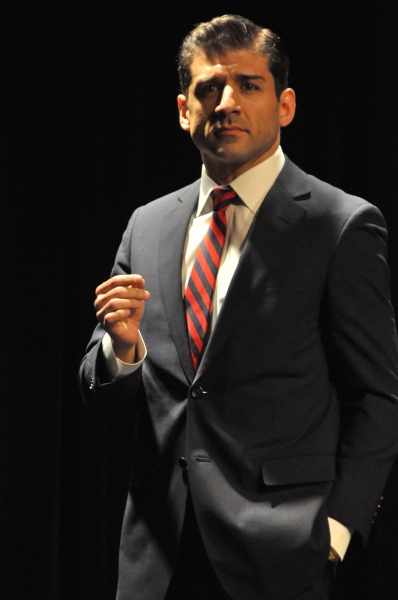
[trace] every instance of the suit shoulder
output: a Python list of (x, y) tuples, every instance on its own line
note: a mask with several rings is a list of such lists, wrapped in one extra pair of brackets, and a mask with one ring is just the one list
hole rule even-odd
[(312, 175), (306, 173), (289, 161), (289, 170), (300, 182), (301, 199), (294, 194), (295, 199), (299, 201), (303, 198), (303, 203), (310, 212), (312, 211), (318, 215), (333, 216), (339, 220), (345, 221), (354, 215), (359, 215), (363, 213), (371, 215), (377, 220), (382, 217), (379, 209), (368, 201), (358, 196), (350, 194), (341, 189), (326, 182)]
[(159, 213), (166, 212), (176, 204), (190, 198), (194, 195), (198, 196), (199, 192), (200, 180), (196, 180), (196, 181), (186, 186), (147, 203), (139, 208), (138, 210), (152, 213), (154, 212)]
[(372, 207), (377, 210), (373, 205), (364, 199), (354, 195), (349, 194), (338, 188), (305, 172), (296, 165), (287, 157), (285, 157), (285, 165), (278, 179), (280, 183), (285, 189), (296, 200), (310, 201), (307, 204), (312, 207), (322, 208), (333, 212), (338, 211), (345, 213), (351, 213), (361, 208)]
[(385, 228), (385, 223), (383, 215), (377, 207), (361, 197), (349, 194), (340, 189), (325, 182), (313, 176), (307, 175), (311, 186), (311, 202), (308, 204), (309, 212), (313, 211), (314, 215), (323, 216), (334, 222), (337, 227), (344, 228), (349, 225), (369, 223)]
[(343, 190), (317, 178), (311, 175), (307, 175), (311, 189), (312, 195), (320, 202), (332, 208), (338, 208), (344, 211), (352, 212), (362, 207), (364, 208), (371, 207), (375, 208), (370, 202), (360, 197), (349, 194)]
[(348, 193), (337, 187), (304, 172), (286, 157), (285, 165), (278, 180), (286, 192), (293, 198), (296, 203), (301, 205), (307, 211), (307, 221), (324, 230), (333, 231), (337, 236), (349, 225), (372, 223), (384, 229), (385, 225), (384, 219), (379, 209), (364, 199)]

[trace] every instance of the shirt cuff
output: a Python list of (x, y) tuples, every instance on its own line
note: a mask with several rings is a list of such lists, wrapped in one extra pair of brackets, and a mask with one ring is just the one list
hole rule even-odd
[(102, 349), (108, 372), (112, 381), (115, 381), (124, 377), (136, 371), (142, 364), (147, 354), (147, 350), (140, 332), (139, 335), (136, 346), (136, 362), (131, 364), (121, 361), (115, 354), (113, 349), (111, 337), (106, 332), (102, 340)]
[(337, 521), (332, 518), (328, 517), (329, 526), (331, 541), (331, 546), (335, 552), (339, 557), (342, 561), (347, 550), (351, 537), (352, 531)]

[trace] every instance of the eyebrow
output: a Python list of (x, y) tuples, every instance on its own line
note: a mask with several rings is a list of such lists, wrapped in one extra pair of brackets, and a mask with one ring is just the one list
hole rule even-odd
[(257, 74), (240, 74), (236, 76), (237, 81), (238, 80), (241, 81), (254, 80), (252, 79), (265, 81), (265, 77), (261, 75)]
[[(257, 74), (239, 74), (235, 77), (238, 82), (245, 82), (251, 80), (257, 80), (266, 81), (265, 77), (261, 75)], [(217, 75), (208, 78), (198, 79), (195, 87), (223, 81), (223, 77)]]

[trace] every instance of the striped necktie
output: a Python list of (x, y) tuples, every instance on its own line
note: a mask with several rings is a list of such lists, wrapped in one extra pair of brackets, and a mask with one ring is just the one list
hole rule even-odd
[(222, 253), (225, 242), (226, 230), (226, 216), (225, 212), (229, 205), (234, 202), (237, 195), (230, 185), (214, 188), (211, 194), (213, 202), (213, 210), (210, 225), (198, 249), (185, 293), (185, 302), (187, 325), (192, 359), (195, 370), (197, 370), (207, 341), (209, 324), (211, 313), (212, 300)]

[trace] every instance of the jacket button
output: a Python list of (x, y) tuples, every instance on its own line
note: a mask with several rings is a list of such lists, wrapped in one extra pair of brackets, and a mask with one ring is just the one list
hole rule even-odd
[(184, 457), (180, 457), (178, 461), (178, 463), (182, 470), (186, 470), (187, 468), (187, 461)]
[(196, 387), (191, 390), (191, 396), (196, 399), (197, 398), (201, 397), (203, 393), (203, 389), (200, 387)]

